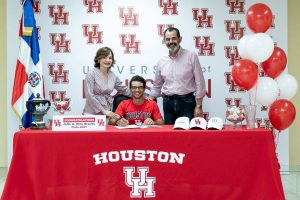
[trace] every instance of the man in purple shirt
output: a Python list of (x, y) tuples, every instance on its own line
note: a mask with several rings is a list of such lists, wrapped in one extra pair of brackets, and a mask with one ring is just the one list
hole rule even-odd
[(185, 116), (190, 118), (202, 116), (203, 113), (202, 108), (202, 102), (206, 92), (205, 81), (197, 54), (182, 48), (180, 45), (182, 38), (178, 29), (176, 28), (169, 28), (164, 31), (164, 41), (169, 51), (169, 55), (165, 56), (159, 60), (156, 70), (154, 83), (150, 94), (150, 98), (163, 97), (163, 107), (165, 124), (174, 124), (177, 117)]

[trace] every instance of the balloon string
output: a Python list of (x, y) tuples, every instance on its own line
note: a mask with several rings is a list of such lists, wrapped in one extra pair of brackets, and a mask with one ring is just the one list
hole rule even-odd
[[(249, 91), (249, 97), (250, 105), (256, 105), (257, 88), (257, 84), (258, 83), (256, 82), (254, 87), (251, 89), (254, 89), (254, 96), (251, 95)], [(257, 81), (259, 81), (258, 80), (260, 76), (260, 74), (262, 70), (261, 63), (257, 63), (258, 69), (258, 76), (257, 74), (258, 78)]]
[(278, 142), (279, 140), (279, 136), (281, 131), (277, 131), (277, 132), (276, 134), (276, 129), (274, 129), (274, 138), (275, 136), (274, 140), (275, 146), (275, 150), (277, 161), (279, 166), (279, 170), (281, 168), (280, 165), (279, 159), (277, 151)]
[(256, 105), (256, 101), (257, 91), (257, 83), (255, 86), (255, 90), (254, 101), (254, 105)]
[(278, 143), (279, 139), (279, 136), (281, 131), (277, 131), (277, 134), (275, 129), (275, 150), (277, 150)]
[(253, 90), (252, 91), (254, 90), (254, 92), (252, 92), (248, 91), (249, 97), (250, 106), (251, 105), (256, 105), (256, 101), (257, 91), (257, 82), (254, 87), (249, 90)]

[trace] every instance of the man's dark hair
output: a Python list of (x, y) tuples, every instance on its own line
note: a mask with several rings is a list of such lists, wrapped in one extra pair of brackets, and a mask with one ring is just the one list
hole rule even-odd
[(129, 84), (130, 88), (132, 88), (132, 82), (135, 81), (143, 83), (143, 84), (144, 89), (146, 86), (146, 82), (144, 78), (138, 75), (136, 75), (132, 77)]
[(171, 27), (167, 28), (164, 32), (164, 39), (165, 37), (166, 32), (170, 32), (175, 31), (176, 33), (178, 38), (180, 38), (180, 32), (177, 28), (173, 27)]

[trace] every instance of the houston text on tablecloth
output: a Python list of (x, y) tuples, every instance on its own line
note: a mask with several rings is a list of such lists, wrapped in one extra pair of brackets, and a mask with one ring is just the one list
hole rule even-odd
[(164, 163), (173, 163), (182, 164), (185, 156), (186, 155), (182, 153), (168, 152), (163, 151), (147, 150), (123, 150), (119, 151), (113, 151), (98, 153), (93, 155), (93, 156), (95, 160), (95, 165), (103, 164), (106, 163), (110, 162), (129, 161), (133, 161), (131, 160), (140, 161), (156, 161)]

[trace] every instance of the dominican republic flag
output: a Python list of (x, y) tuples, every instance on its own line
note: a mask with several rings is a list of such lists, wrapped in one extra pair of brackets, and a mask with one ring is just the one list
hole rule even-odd
[(31, 99), (36, 98), (38, 93), (40, 94), (40, 97), (44, 98), (44, 89), (40, 51), (36, 26), (33, 7), (34, 7), (34, 0), (22, 0), (23, 14), (21, 20), (19, 32), (20, 42), (18, 59), (16, 65), (14, 83), (11, 102), (12, 107), (15, 112), (20, 119), (24, 128), (26, 128), (30, 126), (33, 119), (32, 115), (27, 111), (26, 106), (26, 102)]

